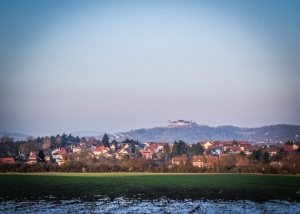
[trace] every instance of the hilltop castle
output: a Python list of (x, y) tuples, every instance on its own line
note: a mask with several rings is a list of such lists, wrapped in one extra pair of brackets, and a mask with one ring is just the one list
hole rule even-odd
[(168, 127), (186, 127), (191, 126), (195, 123), (192, 122), (192, 120), (190, 121), (186, 121), (182, 120), (174, 121), (169, 120), (168, 123)]

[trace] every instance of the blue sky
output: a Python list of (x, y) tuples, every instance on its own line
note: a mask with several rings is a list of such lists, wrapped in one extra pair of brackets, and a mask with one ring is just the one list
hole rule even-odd
[(166, 125), (168, 120), (184, 119), (211, 126), (232, 125), (243, 127), (254, 127), (277, 124), (300, 124), (300, 59), (300, 1), (39, 1), (35, 0), (15, 1), (0, 1), (0, 122), (0, 131), (18, 132), (35, 135), (46, 135), (79, 131), (103, 131), (111, 133)]

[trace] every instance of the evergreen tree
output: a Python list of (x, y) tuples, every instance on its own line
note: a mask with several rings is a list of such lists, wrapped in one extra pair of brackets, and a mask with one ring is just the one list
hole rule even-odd
[(187, 155), (190, 157), (194, 156), (196, 153), (196, 146), (197, 145), (193, 144), (187, 148)]
[(179, 144), (175, 141), (173, 145), (172, 152), (172, 156), (175, 157), (179, 155), (178, 149), (179, 151), (178, 145)]
[(56, 136), (51, 136), (50, 138), (51, 144), (50, 148), (53, 149), (57, 149), (58, 147), (57, 141), (55, 137)]
[(118, 145), (118, 142), (115, 140), (114, 139), (111, 143), (111, 145), (114, 145), (115, 149), (116, 152), (118, 148), (117, 149)]
[(269, 164), (270, 161), (269, 157), (269, 153), (265, 151), (262, 155), (262, 163), (265, 164)]
[(45, 162), (45, 156), (43, 152), (44, 151), (39, 151), (39, 153), (37, 155), (37, 162)]
[(61, 144), (62, 140), (62, 139), (60, 135), (58, 133), (56, 136), (57, 147), (59, 148), (63, 146)]
[(137, 158), (139, 158), (143, 157), (139, 150), (136, 150), (135, 153)]
[(124, 143), (131, 143), (131, 142), (128, 138), (124, 141), (122, 142)]
[(253, 151), (249, 158), (256, 161), (256, 163), (269, 164), (270, 162), (270, 156), (268, 152), (266, 151), (263, 152), (260, 148), (259, 150), (257, 150)]
[(167, 162), (170, 156), (171, 150), (170, 152), (170, 147), (168, 143), (165, 143), (163, 147), (163, 151), (165, 154), (165, 159)]
[(67, 141), (74, 142), (74, 138), (70, 133), (67, 138)]
[(184, 142), (180, 140), (178, 144), (178, 155), (186, 154), (186, 146), (185, 142)]
[(262, 154), (262, 151), (260, 150), (254, 150), (251, 154), (249, 158), (259, 162), (261, 158)]
[(170, 147), (168, 143), (165, 143), (163, 147), (163, 150), (165, 154), (169, 155), (170, 153)]
[(135, 141), (132, 140), (131, 145), (131, 152), (134, 153), (135, 153), (136, 148), (135, 147)]
[(78, 143), (80, 142), (80, 139), (78, 135), (75, 139), (75, 142)]
[(66, 147), (67, 141), (68, 143), (68, 138), (66, 134), (64, 132), (63, 135), (61, 137), (61, 147)]
[(197, 142), (195, 149), (195, 155), (203, 155), (204, 153), (204, 149), (199, 142), (198, 144)]
[(102, 139), (102, 145), (106, 147), (109, 147), (109, 139), (106, 133), (105, 133)]
[(43, 139), (42, 138), (38, 136), (36, 140), (37, 143), (43, 143)]

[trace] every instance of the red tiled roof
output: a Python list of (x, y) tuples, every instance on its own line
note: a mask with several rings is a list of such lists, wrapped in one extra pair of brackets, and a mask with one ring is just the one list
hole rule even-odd
[(284, 151), (293, 151), (294, 150), (293, 146), (284, 146), (283, 149), (284, 147)]
[(108, 149), (102, 145), (103, 146), (98, 147), (93, 150), (95, 152), (99, 151), (100, 152)]
[(246, 141), (238, 141), (238, 145), (243, 145), (248, 144)]
[(59, 148), (61, 149), (54, 150), (52, 153), (52, 155), (62, 155), (67, 153), (65, 148)]
[(215, 145), (213, 146), (223, 146), (224, 142), (216, 141), (212, 143)]
[(6, 158), (0, 158), (0, 162), (5, 163), (14, 163), (14, 158), (10, 157)]
[(155, 152), (153, 151), (157, 150), (158, 147), (162, 147), (166, 144), (162, 142), (153, 142), (151, 143), (149, 144), (151, 145), (145, 146), (145, 150), (149, 150)]
[(140, 152), (142, 155), (143, 156), (148, 156), (148, 157), (153, 155), (153, 152), (151, 151), (144, 150), (140, 150)]
[(66, 152), (65, 148), (61, 148), (58, 152), (59, 156), (60, 155), (66, 154)]
[(241, 151), (241, 148), (239, 147), (234, 147), (234, 146), (230, 148), (232, 152), (233, 151)]
[(155, 149), (155, 145), (153, 144), (150, 145), (145, 147), (145, 150), (152, 151), (156, 150)]
[(230, 143), (224, 143), (223, 146), (226, 147), (230, 147), (235, 145), (231, 143)]

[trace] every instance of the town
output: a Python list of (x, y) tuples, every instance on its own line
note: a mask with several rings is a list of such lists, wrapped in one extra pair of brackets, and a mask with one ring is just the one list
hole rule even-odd
[(283, 144), (271, 145), (253, 145), (245, 141), (234, 140), (230, 141), (208, 141), (193, 143), (184, 142), (180, 140), (170, 144), (163, 142), (140, 142), (133, 140), (126, 139), (125, 141), (119, 142), (110, 139), (106, 133), (99, 141), (94, 137), (86, 138), (63, 134), (55, 136), (47, 137), (29, 138), (24, 141), (15, 141), (7, 135), (0, 138), (0, 172), (113, 172), (117, 171), (128, 172), (203, 172), (220, 173), (224, 172), (241, 173), (261, 173), (284, 174), (295, 174), (300, 172), (300, 151), (299, 142), (295, 141), (287, 141)]

